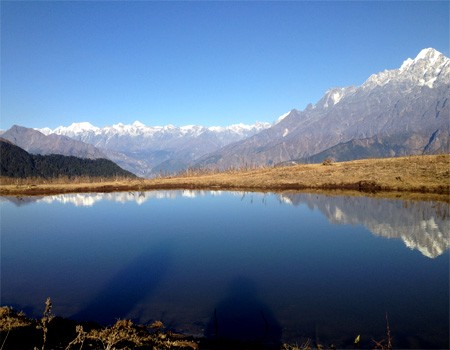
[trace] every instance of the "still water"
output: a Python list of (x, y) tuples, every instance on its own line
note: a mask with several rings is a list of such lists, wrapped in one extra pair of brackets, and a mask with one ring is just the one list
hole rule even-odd
[(350, 347), (359, 333), (364, 344), (373, 347), (372, 339), (379, 340), (386, 337), (386, 312), (396, 348), (449, 348), (449, 263), (450, 229), (449, 207), (446, 203), (331, 196), (312, 194), (270, 194), (223, 192), (156, 191), (106, 194), (78, 194), (41, 197), (1, 197), (1, 304), (14, 306), (35, 317), (42, 314), (45, 298), (51, 297), (56, 315), (111, 324), (118, 318), (130, 318), (140, 323), (161, 319), (168, 328), (199, 336), (215, 333), (220, 323), (222, 335), (239, 338), (239, 331), (228, 327), (227, 320), (241, 320), (240, 329), (251, 335), (254, 330), (249, 325), (263, 324), (275, 340), (300, 343), (307, 338), (326, 344), (334, 343), (339, 347)]

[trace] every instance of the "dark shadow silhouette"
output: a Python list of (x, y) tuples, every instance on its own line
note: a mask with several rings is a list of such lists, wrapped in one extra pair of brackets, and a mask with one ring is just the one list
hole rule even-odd
[(145, 252), (137, 257), (108, 283), (102, 289), (81, 311), (71, 317), (72, 319), (84, 321), (95, 321), (105, 325), (114, 323), (117, 319), (125, 317), (134, 307), (138, 303), (152, 293), (156, 288), (167, 272), (171, 258), (171, 250), (168, 242), (163, 242), (156, 246), (151, 250)]
[(242, 277), (238, 277), (230, 283), (229, 295), (215, 307), (213, 314), (206, 328), (205, 335), (216, 349), (225, 348), (231, 346), (235, 349), (243, 348), (260, 349), (276, 349), (280, 348), (281, 342), (281, 327), (268, 306), (263, 303), (257, 296), (257, 289), (255, 283), (247, 278)]

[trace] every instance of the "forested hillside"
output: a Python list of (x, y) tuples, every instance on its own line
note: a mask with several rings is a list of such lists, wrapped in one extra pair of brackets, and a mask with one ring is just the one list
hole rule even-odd
[(135, 178), (135, 175), (121, 168), (112, 161), (105, 159), (84, 159), (72, 156), (54, 155), (34, 155), (30, 154), (21, 148), (3, 139), (0, 139), (0, 176), (17, 178), (36, 177), (52, 178), (62, 176), (74, 177), (77, 176), (102, 177), (117, 177), (115, 176)]

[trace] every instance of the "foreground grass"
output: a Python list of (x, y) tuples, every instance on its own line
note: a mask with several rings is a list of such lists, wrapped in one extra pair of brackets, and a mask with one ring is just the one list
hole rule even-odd
[(0, 178), (0, 195), (38, 195), (64, 193), (94, 192), (136, 191), (167, 189), (236, 190), (255, 191), (321, 190), (340, 190), (370, 193), (377, 193), (381, 196), (389, 197), (400, 193), (437, 195), (446, 200), (450, 192), (450, 154), (421, 156), (359, 160), (326, 164), (301, 164), (289, 166), (203, 173), (192, 171), (187, 171), (183, 174), (152, 179), (119, 179), (115, 180), (63, 181), (59, 180), (47, 181), (36, 179), (23, 181)]
[[(199, 338), (176, 333), (166, 329), (161, 321), (154, 321), (148, 324), (141, 325), (135, 324), (130, 320), (117, 320), (115, 324), (108, 327), (103, 327), (97, 324), (86, 322), (79, 324), (71, 320), (55, 316), (52, 312), (52, 304), (50, 298), (46, 299), (44, 313), (40, 319), (30, 319), (23, 313), (6, 306), (0, 307), (0, 350), (12, 349), (16, 350), (25, 349), (43, 350), (48, 349), (90, 349), (94, 350), (133, 349), (170, 349), (211, 350), (323, 350), (327, 349), (335, 350), (336, 346), (332, 344), (325, 346), (317, 342), (313, 343), (309, 338), (302, 345), (277, 342), (275, 343), (261, 340), (247, 341), (228, 340), (221, 338), (208, 339), (203, 337)], [(363, 348), (373, 349), (392, 350), (392, 339), (388, 319), (386, 314), (386, 339), (379, 341), (366, 339), (368, 345)], [(361, 348), (361, 338), (359, 334), (352, 343), (352, 347)]]

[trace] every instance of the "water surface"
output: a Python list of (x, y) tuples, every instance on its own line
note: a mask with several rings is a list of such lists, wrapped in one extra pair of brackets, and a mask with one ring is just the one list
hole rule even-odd
[(56, 314), (81, 320), (94, 320), (108, 325), (118, 318), (129, 318), (142, 323), (158, 319), (177, 331), (210, 336), (220, 335), (231, 338), (260, 337), (274, 341), (301, 342), (304, 338), (348, 348), (359, 333), (366, 346), (372, 346), (371, 338), (379, 340), (385, 337), (385, 315), (387, 311), (396, 348), (449, 348), (449, 259), (450, 233), (449, 206), (444, 203), (301, 194), (268, 194), (225, 192), (156, 191), (106, 194), (79, 194), (42, 197), (2, 197), (1, 205), (1, 304), (14, 306), (32, 316), (41, 315), (46, 297), (51, 296)]

